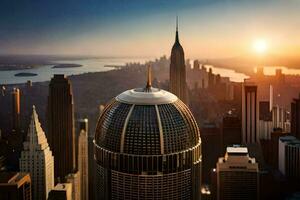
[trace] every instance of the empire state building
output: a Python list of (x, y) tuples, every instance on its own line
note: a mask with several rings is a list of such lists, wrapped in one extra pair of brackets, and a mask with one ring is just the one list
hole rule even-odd
[(178, 20), (177, 18), (176, 25), (176, 33), (175, 42), (172, 48), (171, 54), (170, 73), (170, 92), (174, 94), (185, 103), (187, 103), (187, 95), (186, 76), (186, 72), (184, 55), (184, 51), (179, 41), (178, 30)]

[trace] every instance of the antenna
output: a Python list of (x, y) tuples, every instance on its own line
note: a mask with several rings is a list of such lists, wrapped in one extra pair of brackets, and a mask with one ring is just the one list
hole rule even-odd
[(176, 31), (178, 31), (178, 15), (176, 15)]

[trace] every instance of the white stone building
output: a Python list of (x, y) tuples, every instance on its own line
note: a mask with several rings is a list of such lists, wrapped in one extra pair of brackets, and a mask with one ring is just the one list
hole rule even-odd
[(32, 182), (32, 194), (34, 200), (45, 200), (48, 198), (48, 194), (54, 187), (54, 158), (48, 144), (47, 139), (43, 130), (42, 129), (34, 105), (33, 109), (27, 137), (24, 143), (24, 149), (21, 153), (20, 161), (20, 168), (21, 172), (26, 172), (30, 173), (30, 175)]

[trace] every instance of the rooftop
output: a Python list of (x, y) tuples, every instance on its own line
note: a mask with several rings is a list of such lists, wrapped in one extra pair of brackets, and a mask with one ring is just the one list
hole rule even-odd
[(300, 147), (300, 140), (293, 136), (287, 135), (289, 136), (283, 136), (279, 138), (280, 141), (287, 144), (287, 145), (292, 146)]
[(234, 146), (230, 146), (226, 148), (227, 153), (232, 154), (248, 154), (248, 150), (247, 147), (242, 146), (238, 145), (232, 145)]

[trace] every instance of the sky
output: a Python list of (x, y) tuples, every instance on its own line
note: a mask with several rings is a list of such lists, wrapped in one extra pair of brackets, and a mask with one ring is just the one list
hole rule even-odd
[(46, 1), (34, 0), (0, 0), (0, 54), (33, 54), (76, 55), (152, 57), (154, 56), (169, 55), (175, 36), (175, 24), (176, 14), (179, 18), (179, 33), (180, 41), (185, 51), (186, 58), (215, 58), (232, 57), (249, 53), (253, 51), (253, 43), (258, 40), (264, 40), (267, 45), (267, 53), (289, 56), (300, 56), (300, 0), (157, 0), (50, 0)]

